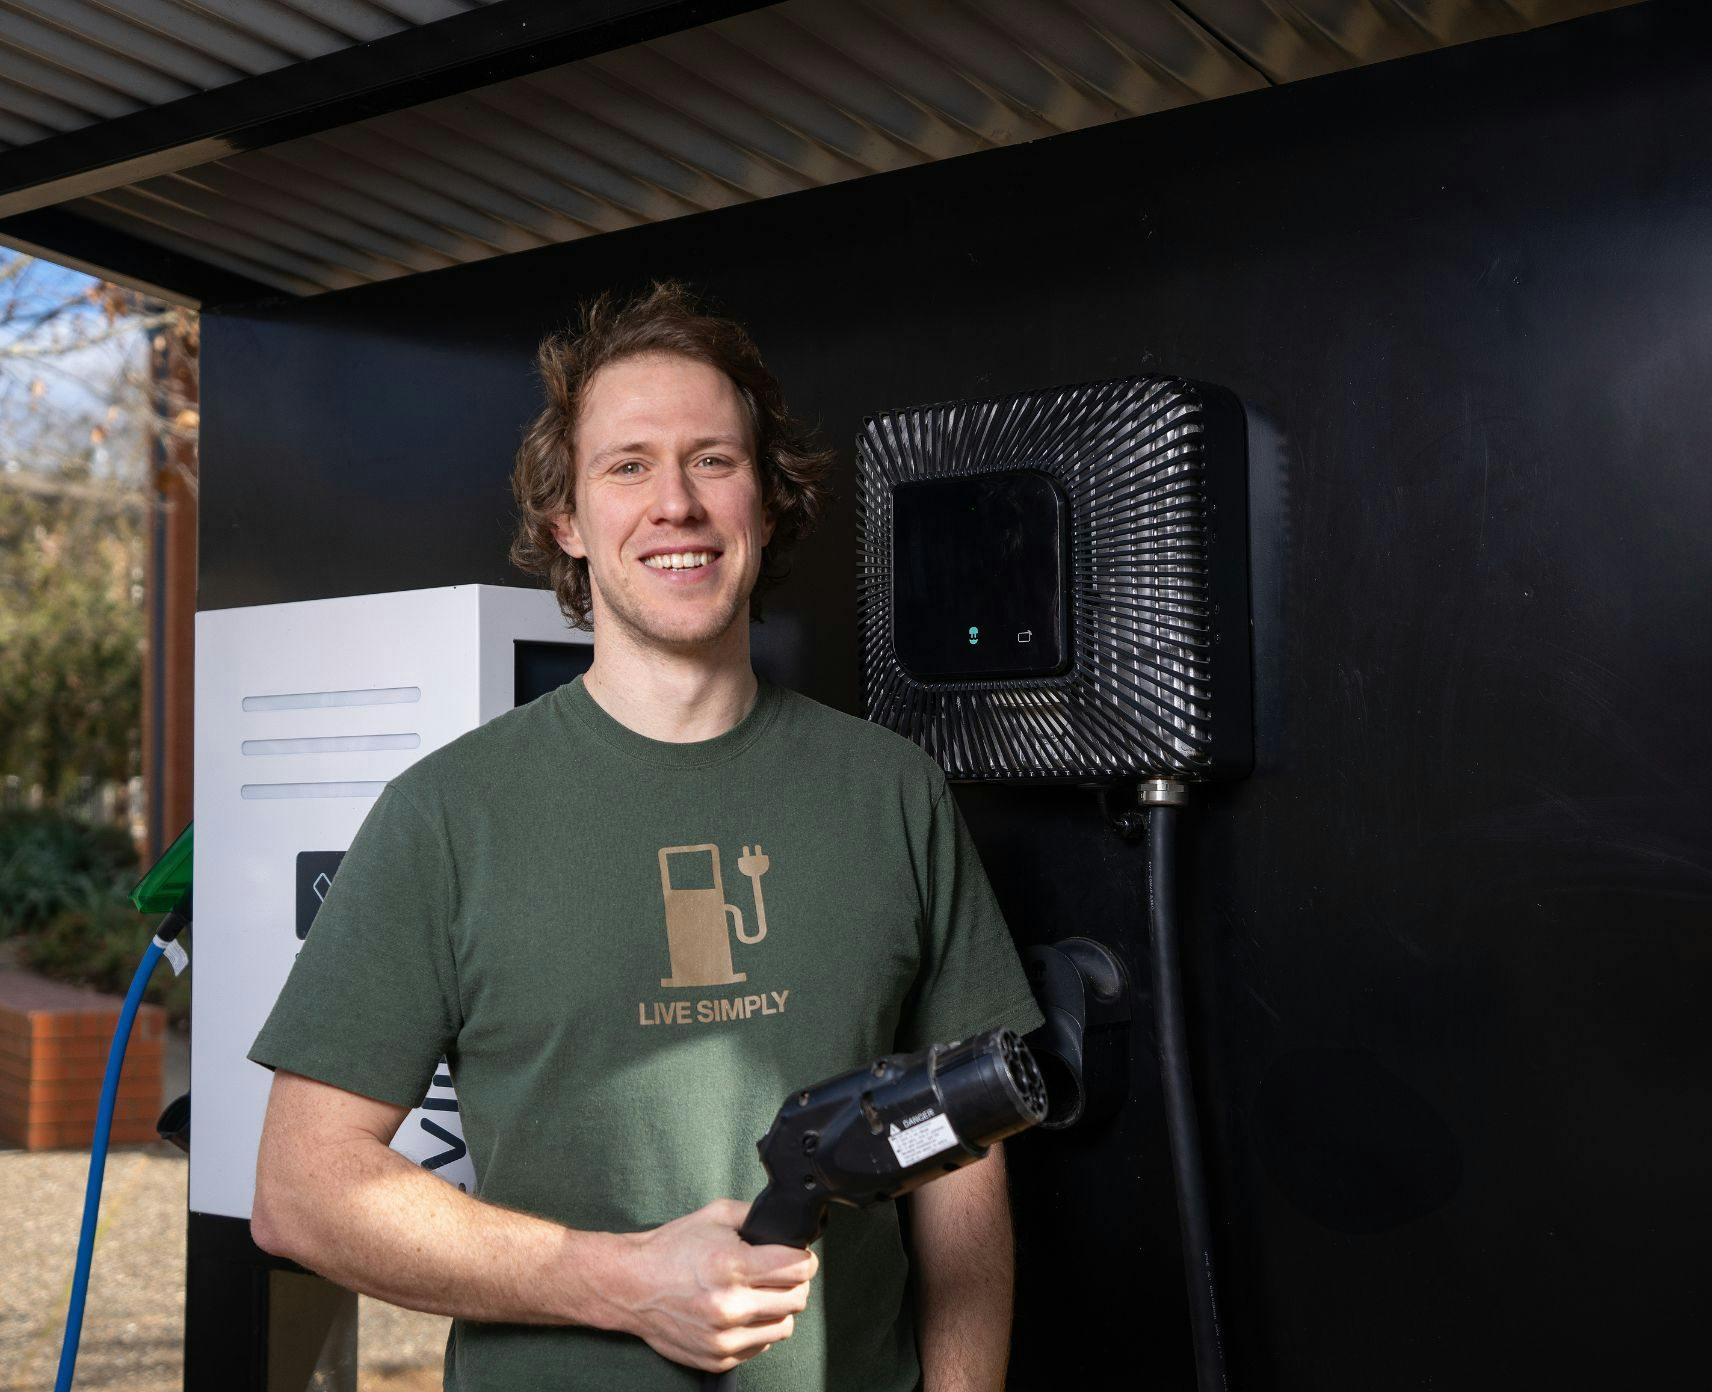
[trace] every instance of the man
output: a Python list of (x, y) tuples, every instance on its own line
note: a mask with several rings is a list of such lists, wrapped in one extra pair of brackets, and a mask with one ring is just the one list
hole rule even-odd
[[(764, 1177), (753, 1148), (786, 1093), (890, 1051), (1041, 1020), (974, 849), (937, 765), (908, 740), (756, 678), (746, 621), (777, 560), (814, 523), (830, 462), (789, 419), (775, 383), (740, 326), (701, 314), (681, 286), (665, 285), (629, 305), (597, 300), (574, 337), (550, 337), (539, 356), (547, 403), (521, 446), (514, 485), (523, 517), (513, 558), (549, 577), (571, 622), (594, 621), (595, 659), (586, 675), (426, 756), (386, 787), (357, 836), (251, 1058), (277, 1070), (262, 1139), (252, 1229), (259, 1244), (380, 1299), (454, 1316), (445, 1385), (459, 1389), (694, 1389), (700, 1373), (738, 1366), (744, 1389), (995, 1392), (1003, 1386), (1011, 1299), (1011, 1236), (1000, 1152), (911, 1195), (915, 1307), (895, 1205), (835, 1212), (817, 1253), (743, 1244), (736, 1233)], [(444, 1056), (454, 1075), (479, 1193), (464, 1195), (387, 1148)]]

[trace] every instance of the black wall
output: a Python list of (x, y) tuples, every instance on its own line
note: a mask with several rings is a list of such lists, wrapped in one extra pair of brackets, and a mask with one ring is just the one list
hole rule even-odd
[[(793, 398), (843, 448), (844, 497), (756, 633), (758, 662), (822, 701), (857, 708), (850, 444), (866, 411), (1159, 369), (1220, 383), (1246, 398), (1255, 417), (1258, 772), (1201, 798), (1187, 825), (1191, 1016), (1226, 1270), (1225, 1321), (1240, 1389), (1595, 1387), (1697, 1366), (1712, 1235), (1712, 852), (1708, 525), (1712, 518), (1712, 32), (1699, 5), (1656, 2), (1606, 16), (945, 164), (319, 300), (212, 315), (206, 324), (202, 606), (217, 607), (460, 582), (525, 583), (507, 568), (509, 456), (534, 403), (533, 342), (587, 292), (673, 273), (694, 279), (750, 324)], [(1127, 1360), (1140, 1387), (1188, 1385), (1186, 1310), (1146, 1010), (1131, 1105), (1105, 1134), (1026, 1138), (1012, 1145), (1024, 1248), (1015, 1387), (1058, 1387)], [(1092, 933), (1142, 962), (1140, 853), (1105, 831), (1087, 795), (968, 788), (961, 799), (1020, 940)]]

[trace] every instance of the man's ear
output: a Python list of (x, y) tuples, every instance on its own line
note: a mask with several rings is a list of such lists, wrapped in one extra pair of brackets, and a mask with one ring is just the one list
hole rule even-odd
[(581, 539), (574, 513), (562, 513), (555, 516), (552, 525), (554, 537), (561, 550), (574, 558), (587, 558), (587, 551)]

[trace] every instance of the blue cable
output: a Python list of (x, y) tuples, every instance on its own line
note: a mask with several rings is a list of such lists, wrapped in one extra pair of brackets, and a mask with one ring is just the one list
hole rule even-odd
[(70, 1392), (79, 1344), (112, 1119), (124, 1059), (137, 1010), (150, 977), (164, 950), (164, 945), (157, 936), (140, 962), (121, 1010), (109, 1053), (93, 1138), (81, 1230), (55, 1392)]

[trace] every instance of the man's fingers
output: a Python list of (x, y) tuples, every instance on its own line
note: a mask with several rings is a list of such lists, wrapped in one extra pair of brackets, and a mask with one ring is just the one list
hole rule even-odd
[(738, 1355), (709, 1358), (692, 1356), (683, 1361), (689, 1366), (713, 1373), (725, 1373), (762, 1354), (772, 1347), (770, 1343), (758, 1347), (747, 1349)]
[(714, 1337), (714, 1344), (718, 1354), (742, 1358), (753, 1356), (772, 1344), (790, 1337), (794, 1330), (794, 1316), (788, 1314), (780, 1318), (724, 1331)]
[[(811, 1251), (779, 1244), (750, 1245), (743, 1243), (744, 1276), (750, 1285), (795, 1286), (812, 1278), (819, 1266), (819, 1257)], [(752, 1207), (752, 1203), (722, 1197), (707, 1204), (701, 1212), (721, 1225), (740, 1230)]]
[(776, 1342), (794, 1333), (794, 1318), (787, 1317), (752, 1326), (741, 1326), (713, 1335), (710, 1352), (687, 1353), (678, 1360), (709, 1372), (723, 1372), (765, 1352)]
[(775, 1287), (795, 1286), (812, 1279), (819, 1267), (819, 1257), (811, 1251), (782, 1245), (768, 1244), (748, 1248), (747, 1272), (749, 1283), (756, 1286)]
[(724, 1197), (651, 1230), (640, 1239), (659, 1296), (654, 1302), (639, 1306), (635, 1332), (668, 1359), (707, 1371), (724, 1372), (792, 1335), (796, 1316), (807, 1308), (819, 1260), (814, 1253), (782, 1244), (748, 1245), (739, 1237), (752, 1205)]
[(806, 1309), (809, 1301), (809, 1287), (806, 1283), (800, 1286), (782, 1290), (755, 1291), (753, 1300), (740, 1324), (745, 1327), (768, 1324), (799, 1313)]
[(703, 1210), (707, 1215), (722, 1224), (734, 1228), (739, 1228), (746, 1219), (752, 1204), (729, 1198), (722, 1198), (710, 1202)]
[(709, 1328), (720, 1330), (749, 1327), (799, 1313), (806, 1309), (809, 1301), (810, 1286), (805, 1283), (795, 1287), (775, 1289), (753, 1288), (706, 1294), (703, 1300), (701, 1319)]

